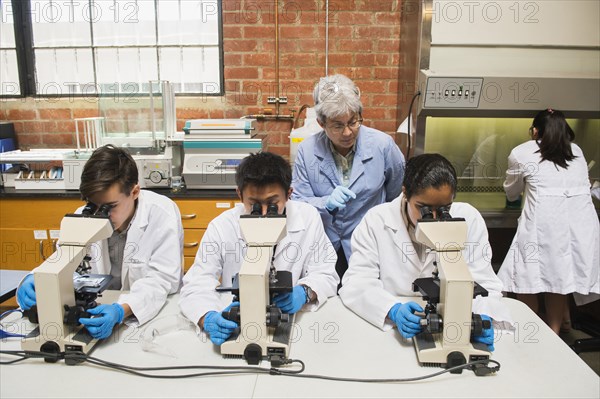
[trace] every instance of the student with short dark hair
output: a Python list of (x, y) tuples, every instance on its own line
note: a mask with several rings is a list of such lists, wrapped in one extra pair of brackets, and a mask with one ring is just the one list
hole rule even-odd
[(179, 304), (184, 315), (207, 333), (214, 344), (222, 345), (238, 326), (237, 323), (224, 319), (221, 315), (225, 299), (215, 290), (219, 286), (231, 287), (234, 275), (239, 272), (248, 246), (241, 234), (239, 219), (242, 214), (249, 214), (256, 204), (260, 204), (264, 215), (269, 205), (277, 205), (278, 213), (287, 215), (286, 236), (277, 244), (273, 260), (276, 270), (291, 271), (294, 286), (292, 292), (276, 296), (273, 301), (283, 312), (292, 314), (302, 309), (316, 310), (330, 297), (336, 294), (336, 289), (339, 279), (335, 271), (336, 254), (325, 232), (319, 215), (315, 208), (306, 203), (289, 200), (293, 190), (291, 186), (292, 175), (290, 164), (278, 155), (266, 152), (262, 152), (245, 157), (236, 170), (237, 195), (242, 203), (218, 216), (210, 223), (203, 237), (193, 265), (184, 277)]
[(598, 298), (600, 291), (600, 235), (599, 220), (592, 201), (586, 160), (580, 147), (572, 142), (575, 136), (563, 113), (557, 110), (547, 109), (538, 113), (534, 119), (530, 131), (531, 139), (513, 149), (509, 156), (504, 187), (508, 200), (516, 200), (525, 192), (523, 209), (513, 242), (498, 274), (506, 291), (517, 293), (517, 298), (539, 313), (538, 293), (544, 293), (546, 320), (552, 330), (558, 334), (564, 321), (568, 329), (568, 317), (563, 321), (563, 315), (568, 312), (567, 294), (574, 293), (574, 297), (582, 303)]
[[(104, 304), (88, 310), (94, 317), (79, 319), (94, 338), (106, 338), (110, 336), (114, 326), (126, 320), (128, 324), (143, 324), (152, 319), (164, 305), (168, 295), (177, 292), (181, 284), (183, 252), (183, 230), (178, 206), (168, 198), (150, 191), (141, 190), (138, 181), (138, 169), (131, 155), (123, 149), (108, 145), (96, 149), (85, 165), (81, 178), (80, 191), (82, 199), (99, 207), (105, 205), (110, 206), (110, 219), (114, 228), (113, 235), (106, 240), (90, 245), (91, 273), (112, 275), (108, 289), (128, 291), (120, 296), (117, 302), (110, 305)], [(18, 302), (23, 309), (28, 309), (37, 302), (32, 274), (25, 278), (17, 293)], [(80, 213), (83, 207), (75, 212)]]
[[(447, 159), (438, 154), (423, 154), (409, 160), (406, 165), (401, 195), (392, 202), (382, 204), (370, 209), (355, 230), (352, 237), (352, 253), (348, 270), (344, 276), (340, 296), (346, 306), (369, 322), (384, 330), (396, 327), (405, 339), (411, 338), (421, 331), (420, 316), (413, 314), (424, 310), (415, 301), (401, 303), (398, 297), (415, 297), (412, 287), (413, 281), (421, 277), (431, 277), (436, 255), (416, 240), (415, 231), (417, 220), (421, 218), (421, 208), (427, 206), (431, 208), (435, 218), (438, 207), (450, 207), (450, 216), (464, 218), (468, 227), (467, 237), (468, 247), (463, 250), (463, 256), (474, 280), (488, 291), (489, 296), (485, 298), (479, 296), (473, 300), (473, 312), (494, 320), (497, 327), (503, 326), (500, 322), (509, 321), (510, 317), (498, 300), (501, 296), (502, 285), (491, 267), (491, 256), (486, 225), (478, 211), (469, 204), (454, 202), (457, 180), (455, 169)], [(487, 329), (474, 340), (487, 344), (493, 350), (494, 330)]]

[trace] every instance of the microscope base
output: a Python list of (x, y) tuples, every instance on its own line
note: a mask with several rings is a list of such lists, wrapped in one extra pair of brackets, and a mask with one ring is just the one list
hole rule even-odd
[(247, 337), (242, 334), (230, 337), (226, 342), (221, 345), (221, 353), (224, 358), (244, 358), (248, 363), (254, 365), (259, 364), (261, 360), (283, 360), (288, 359), (291, 336), (293, 331), (294, 315), (290, 315), (290, 320), (287, 322), (283, 322), (276, 328), (270, 328), (266, 337), (259, 337), (262, 339), (253, 339), (249, 338), (254, 331), (246, 331)]
[[(91, 352), (94, 346), (98, 341), (89, 334), (85, 328), (81, 327), (75, 329), (66, 334), (66, 336), (57, 336), (55, 330), (49, 334), (46, 332), (45, 336), (41, 336), (39, 327), (27, 335), (21, 344), (23, 350), (27, 351), (42, 352), (57, 354), (68, 351), (77, 352), (81, 352), (85, 354)], [(56, 362), (56, 360), (52, 359), (46, 358), (46, 362)]]
[[(428, 367), (438, 367), (449, 368), (463, 364), (471, 361), (489, 359), (490, 354), (485, 344), (475, 343), (470, 343), (466, 345), (453, 346), (447, 345), (444, 346), (442, 340), (442, 334), (433, 334), (424, 332), (414, 337), (414, 343), (419, 363), (423, 366)], [(453, 372), (454, 373), (461, 373), (463, 369)]]
[[(93, 338), (83, 326), (72, 327), (62, 324), (50, 322), (43, 325), (39, 325), (26, 336), (21, 342), (21, 348), (26, 351), (39, 351), (55, 353), (70, 351), (79, 351), (85, 354), (90, 353), (98, 341), (97, 339)], [(105, 290), (101, 294), (97, 299), (98, 304), (106, 304), (116, 302), (121, 294), (129, 292), (127, 291)], [(46, 362), (53, 362), (47, 359)], [(60, 327), (64, 330), (59, 331)]]

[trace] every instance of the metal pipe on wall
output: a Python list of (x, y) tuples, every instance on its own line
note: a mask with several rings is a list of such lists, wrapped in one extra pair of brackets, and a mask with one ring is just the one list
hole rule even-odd
[(274, 0), (275, 5), (274, 9), (275, 25), (275, 64), (276, 86), (275, 100), (276, 102), (276, 115), (279, 115), (279, 107), (280, 109), (279, 98), (280, 93), (279, 86), (279, 54), (280, 56), (279, 49), (279, 29), (278, 16), (279, 12), (278, 7), (279, 0)]
[(279, 9), (278, 4), (280, 0), (274, 0), (275, 33), (275, 78), (276, 82), (274, 102), (275, 104), (275, 115), (262, 111), (264, 113), (247, 115), (242, 116), (242, 118), (251, 118), (259, 120), (288, 120), (293, 122), (295, 117), (293, 110), (290, 114), (280, 114), (280, 95), (279, 58), (280, 54), (279, 47), (279, 17), (278, 19)]
[(329, 9), (329, 2), (330, 1), (326, 0), (326, 8), (325, 13), (326, 17), (325, 26), (325, 76), (328, 76), (328, 49), (329, 37), (328, 33), (329, 23), (329, 17), (328, 13)]
[(277, 115), (269, 114), (251, 114), (242, 116), (241, 119), (246, 119), (269, 120), (289, 120), (293, 122), (295, 117), (293, 110), (291, 114), (275, 114)]

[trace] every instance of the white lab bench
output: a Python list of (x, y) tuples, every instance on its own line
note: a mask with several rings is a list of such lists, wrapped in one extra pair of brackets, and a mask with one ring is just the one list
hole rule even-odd
[(19, 285), (21, 281), (29, 272), (21, 270), (10, 270), (2, 269), (0, 272), (0, 303), (1, 303), (15, 295), (16, 289)]
[[(495, 349), (492, 358), (501, 363), (501, 370), (495, 375), (477, 378), (471, 370), (458, 374), (445, 374), (428, 380), (410, 383), (373, 383), (340, 382), (256, 374), (178, 379), (149, 379), (86, 364), (68, 367), (62, 361), (54, 364), (46, 363), (40, 359), (30, 359), (17, 364), (0, 366), (0, 398), (42, 397), (184, 397), (257, 398), (376, 397), (380, 398), (421, 397), (554, 397), (599, 398), (600, 378), (525, 305), (515, 300), (504, 298), (516, 323), (516, 333), (512, 335), (503, 334), (496, 337)], [(339, 297), (334, 297), (316, 312), (298, 314), (292, 338), (291, 357), (306, 362), (306, 373), (361, 378), (397, 378), (417, 376), (432, 373), (442, 369), (419, 367), (412, 343), (401, 339), (396, 330), (384, 332), (371, 325), (344, 307)], [(134, 366), (202, 365), (247, 365), (243, 360), (223, 359), (215, 346), (204, 336), (199, 337), (191, 330), (178, 331), (159, 337), (156, 342), (172, 352), (176, 357), (142, 351), (139, 341), (140, 328), (122, 327), (108, 340), (97, 345), (92, 355), (101, 359)], [(171, 297), (157, 318), (178, 314), (177, 295)], [(20, 349), (19, 339), (0, 341), (0, 349)], [(4, 326), (13, 322), (26, 329), (31, 328), (28, 322), (10, 314)], [(6, 361), (14, 358), (2, 355), (0, 360)]]

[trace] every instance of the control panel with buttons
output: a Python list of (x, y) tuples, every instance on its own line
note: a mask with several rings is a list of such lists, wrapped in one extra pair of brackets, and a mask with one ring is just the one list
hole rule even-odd
[(426, 84), (424, 102), (424, 108), (477, 108), (479, 105), (483, 83), (483, 78), (449, 77), (427, 77)]

